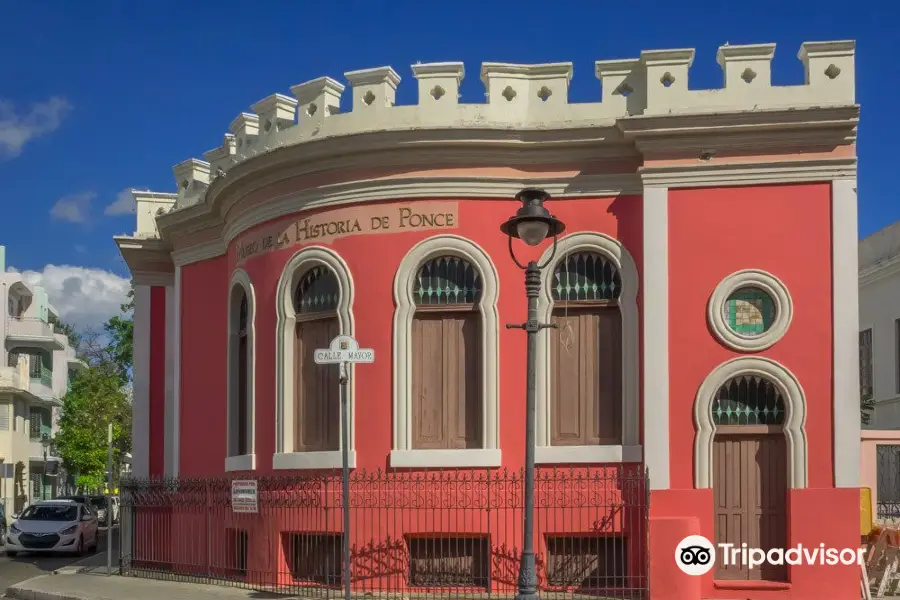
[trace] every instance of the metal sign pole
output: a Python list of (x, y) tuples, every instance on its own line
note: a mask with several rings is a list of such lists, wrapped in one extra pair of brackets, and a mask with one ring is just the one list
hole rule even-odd
[(345, 600), (350, 600), (351, 594), (350, 544), (349, 540), (350, 530), (350, 495), (349, 472), (349, 421), (347, 395), (347, 388), (349, 376), (347, 362), (340, 362), (340, 401), (341, 423), (342, 473), (343, 519), (344, 523), (342, 540), (344, 569), (344, 592)]
[(111, 577), (112, 571), (112, 517), (111, 490), (113, 482), (113, 426), (111, 422), (108, 426), (108, 473), (106, 489), (106, 520), (107, 532), (106, 530), (107, 575)]
[(374, 350), (360, 347), (358, 343), (353, 337), (346, 335), (339, 335), (331, 341), (328, 348), (314, 350), (314, 360), (316, 364), (329, 365), (338, 364), (340, 369), (340, 408), (341, 430), (342, 470), (343, 523), (342, 547), (343, 551), (344, 595), (346, 600), (350, 600), (351, 594), (350, 519), (349, 448), (350, 444), (349, 407), (347, 386), (349, 379), (349, 365), (353, 363), (373, 363), (375, 359)]

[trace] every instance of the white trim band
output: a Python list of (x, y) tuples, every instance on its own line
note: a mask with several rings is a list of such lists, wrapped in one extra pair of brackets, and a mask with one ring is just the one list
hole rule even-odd
[[(255, 452), (255, 387), (256, 359), (255, 346), (256, 342), (255, 321), (257, 306), (254, 287), (250, 278), (244, 269), (235, 269), (228, 286), (227, 312), (227, 386), (226, 470), (247, 470), (245, 469), (228, 469), (229, 460), (243, 456), (236, 453), (236, 418), (239, 413), (238, 400), (238, 373), (239, 357), (237, 353), (238, 347), (239, 307), (234, 306), (236, 288), (240, 288), (247, 300), (247, 351), (249, 355), (247, 362), (247, 389), (246, 393), (247, 411), (246, 436), (247, 444), (245, 456), (252, 456)], [(249, 464), (244, 461), (239, 464)]]

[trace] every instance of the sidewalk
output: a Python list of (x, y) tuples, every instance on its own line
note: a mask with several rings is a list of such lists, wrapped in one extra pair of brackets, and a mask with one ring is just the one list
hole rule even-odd
[(133, 577), (107, 576), (104, 568), (91, 572), (77, 572), (73, 569), (63, 569), (57, 574), (36, 577), (11, 586), (6, 591), (6, 597), (22, 600), (158, 600), (201, 600), (210, 599), (259, 600), (269, 598), (289, 600), (289, 596), (276, 595), (258, 591), (219, 586), (163, 581)]

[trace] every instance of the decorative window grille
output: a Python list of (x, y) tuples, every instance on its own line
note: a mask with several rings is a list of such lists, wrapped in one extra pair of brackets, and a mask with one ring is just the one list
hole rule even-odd
[(416, 305), (474, 305), (480, 301), (482, 290), (482, 283), (478, 272), (472, 264), (461, 258), (454, 256), (441, 256), (427, 261), (421, 266), (413, 283), (413, 294)]
[(336, 310), (340, 301), (340, 292), (336, 275), (326, 266), (315, 266), (305, 272), (296, 287), (294, 297), (294, 306), (296, 314), (303, 314), (327, 312), (331, 312)]
[(786, 413), (783, 397), (777, 387), (770, 381), (762, 377), (749, 375), (740, 375), (730, 379), (721, 386), (717, 392), (712, 405), (713, 422), (717, 425), (783, 425)]
[(551, 290), (552, 297), (554, 301), (576, 302), (610, 300), (617, 300), (621, 292), (621, 277), (615, 265), (606, 257), (598, 253), (588, 252), (578, 252), (567, 256), (558, 262), (554, 272)]

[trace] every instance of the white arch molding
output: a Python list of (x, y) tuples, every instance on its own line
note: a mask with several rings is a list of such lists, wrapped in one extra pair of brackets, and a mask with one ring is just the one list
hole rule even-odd
[[(499, 446), (499, 315), (497, 305), (499, 293), (499, 284), (496, 268), (487, 253), (472, 241), (456, 235), (436, 235), (420, 242), (409, 251), (400, 263), (394, 282), (395, 309), (393, 327), (393, 448), (391, 454), (391, 466), (398, 467), (480, 467), (501, 466), (501, 453)], [(412, 449), (412, 376), (411, 331), (416, 306), (413, 294), (413, 284), (418, 271), (424, 262), (440, 256), (453, 256), (466, 260), (478, 271), (482, 286), (478, 310), (481, 318), (482, 366), (483, 446), (479, 449)]]
[[(255, 376), (256, 372), (255, 351), (256, 336), (255, 331), (256, 303), (254, 287), (248, 274), (242, 269), (237, 269), (233, 272), (229, 285), (228, 305), (227, 384), (227, 441), (225, 467), (225, 471), (242, 471), (256, 469), (255, 450)], [(237, 357), (239, 318), (238, 308), (235, 304), (237, 291), (241, 291), (246, 295), (248, 308), (248, 327), (247, 344), (249, 355), (248, 359), (247, 422), (247, 434), (248, 454), (240, 455), (234, 453), (236, 423), (238, 395), (238, 386)]]
[(807, 405), (804, 393), (798, 381), (784, 366), (770, 359), (759, 357), (737, 357), (721, 364), (710, 373), (700, 387), (694, 405), (694, 416), (696, 431), (694, 449), (695, 489), (711, 488), (713, 483), (713, 467), (712, 454), (716, 428), (712, 416), (712, 405), (716, 393), (722, 385), (735, 376), (748, 375), (761, 377), (773, 383), (781, 394), (785, 405), (785, 420), (783, 428), (787, 447), (787, 479), (789, 488), (800, 489), (807, 487), (807, 443), (805, 425)]
[[(340, 334), (353, 336), (355, 330), (352, 309), (354, 297), (354, 286), (350, 271), (346, 263), (334, 250), (319, 246), (310, 246), (297, 251), (286, 264), (277, 285), (276, 296), (276, 453), (273, 457), (273, 469), (311, 469), (338, 468), (342, 465), (341, 450), (331, 451), (294, 452), (294, 340), (296, 325), (296, 318), (293, 302), (293, 292), (298, 282), (308, 270), (317, 266), (323, 266), (331, 270), (336, 277), (339, 293), (337, 312)], [(356, 466), (355, 443), (355, 368), (350, 364), (347, 388), (350, 432), (349, 441), (349, 460), (351, 468)]]
[[(578, 252), (593, 252), (602, 255), (614, 265), (620, 274), (622, 286), (618, 300), (622, 324), (622, 445), (551, 446), (551, 354), (549, 344), (549, 335), (546, 330), (537, 336), (536, 388), (537, 392), (536, 439), (536, 463), (571, 463), (638, 462), (642, 460), (639, 415), (640, 405), (639, 320), (637, 301), (639, 278), (635, 262), (630, 254), (618, 240), (600, 232), (577, 232), (558, 239), (554, 261), (543, 269), (541, 293), (538, 298), (538, 317), (541, 322), (549, 323), (552, 316), (553, 305), (552, 290), (553, 276), (556, 266), (569, 255)], [(540, 264), (547, 263), (554, 249), (550, 246), (540, 259)]]

